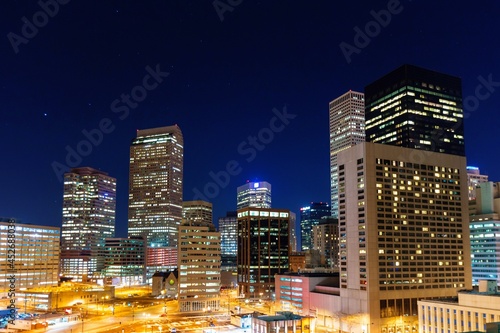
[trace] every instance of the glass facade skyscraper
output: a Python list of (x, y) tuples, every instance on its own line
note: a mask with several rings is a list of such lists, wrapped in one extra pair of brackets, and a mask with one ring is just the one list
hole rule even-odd
[(271, 297), (274, 290), (274, 283), (275, 275), (280, 274), (288, 270), (290, 249), (289, 245), (290, 211), (282, 209), (258, 208), (245, 208), (237, 211), (238, 217), (238, 262), (237, 266), (239, 293), (254, 297)]
[(308, 206), (300, 208), (300, 216), (301, 238), (301, 250), (304, 251), (312, 249), (312, 231), (313, 227), (318, 225), (322, 217), (329, 216), (331, 215), (330, 207), (328, 203), (322, 202), (313, 202)]
[(232, 212), (227, 212), (225, 217), (220, 217), (218, 221), (219, 230), (221, 234), (221, 249), (222, 267), (226, 269), (236, 268), (237, 250), (238, 252), (237, 241), (238, 230), (237, 217), (237, 211), (230, 211)]
[(410, 65), (404, 65), (365, 87), (366, 141), (456, 155), (465, 156), (462, 96), (461, 79), (450, 75), (444, 74)]
[(182, 217), (183, 177), (183, 138), (181, 130), (177, 125), (141, 130), (137, 130), (137, 136), (132, 142), (130, 149), (129, 201), (128, 221), (129, 225), (128, 232), (129, 236), (145, 236), (147, 240), (147, 245), (151, 247), (177, 247), (178, 235), (178, 230)]

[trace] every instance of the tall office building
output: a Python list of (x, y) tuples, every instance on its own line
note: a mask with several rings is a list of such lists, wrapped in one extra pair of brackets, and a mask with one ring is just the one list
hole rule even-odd
[(271, 208), (271, 186), (268, 182), (262, 181), (264, 182), (249, 182), (237, 188), (237, 210), (248, 207), (267, 208)]
[(334, 268), (338, 268), (339, 264), (339, 230), (338, 219), (333, 217), (325, 216), (319, 222), (319, 224), (312, 227), (312, 249), (317, 250), (324, 256), (325, 266), (332, 269)]
[(184, 201), (182, 205), (183, 205), (183, 220), (194, 222), (212, 223), (212, 203), (200, 200), (196, 200), (194, 201)]
[(404, 65), (365, 87), (366, 141), (457, 155), (465, 156), (461, 79), (456, 77), (409, 65)]
[(350, 91), (340, 96), (329, 103), (329, 121), (330, 143), (330, 151), (331, 211), (332, 216), (338, 217), (338, 181), (337, 158), (338, 153), (352, 146), (365, 141), (365, 121), (364, 110), (365, 106), (363, 93)]
[(468, 185), (469, 195), (469, 200), (475, 200), (476, 198), (476, 189), (479, 185), (479, 184), (484, 182), (488, 182), (488, 175), (484, 175), (480, 174), (480, 172), (479, 168), (472, 166), (467, 166)]
[(274, 279), (276, 274), (281, 274), (288, 270), (290, 249), (289, 244), (290, 210), (265, 208), (245, 208), (237, 211), (238, 217), (238, 256), (237, 265), (239, 294), (244, 294), (248, 296), (264, 298), (271, 297), (274, 290)]
[(146, 243), (144, 238), (140, 237), (130, 237), (128, 238), (106, 238), (103, 253), (105, 257), (105, 266), (103, 274), (106, 279), (107, 284), (126, 286), (146, 284)]
[(417, 300), (425, 298), (442, 298), (456, 296), (459, 289), (471, 288), (471, 266), (467, 201), (467, 179), (465, 157), (456, 155), (428, 152), (425, 159), (414, 160), (414, 149), (369, 143), (363, 143), (338, 154), (339, 174), (340, 282), (341, 312), (349, 315), (364, 314), (363, 319), (353, 331), (363, 330), (368, 333), (377, 333), (399, 318), (417, 321)]
[(472, 263), (472, 277), (474, 285), (478, 285), (480, 280), (494, 280), (500, 285), (500, 183), (488, 182), (481, 182), (476, 189), (477, 194), (476, 199), (470, 202), (470, 232)]
[[(11, 289), (12, 281), (11, 276), (14, 275), (15, 279), (14, 286), (17, 294), (24, 289), (39, 287), (46, 287), (57, 286), (59, 281), (60, 247), (60, 228), (37, 225), (26, 224), (11, 218), (0, 218), (0, 258), (4, 258), (0, 262), (0, 290), (6, 293), (2, 296), (7, 296), (7, 292)], [(21, 306), (21, 300), (18, 299), (17, 305)]]
[(183, 138), (181, 130), (177, 125), (141, 130), (137, 130), (137, 136), (132, 142), (130, 149), (129, 201), (128, 221), (129, 225), (128, 232), (129, 236), (146, 236), (148, 247), (177, 247), (178, 235), (178, 230), (182, 217), (183, 177)]
[(219, 230), (221, 234), (221, 256), (222, 260), (221, 264), (223, 269), (236, 269), (237, 249), (237, 237), (238, 233), (237, 216), (237, 211), (231, 211), (227, 212), (225, 217), (220, 217), (218, 221)]
[(116, 179), (101, 171), (87, 167), (73, 169), (64, 175), (64, 190), (61, 247), (61, 274), (65, 277), (73, 278), (73, 281), (84, 281), (97, 275), (104, 267), (104, 258), (101, 251), (104, 246), (106, 238), (115, 237), (116, 185)]
[(221, 285), (221, 263), (220, 233), (215, 230), (215, 226), (211, 223), (191, 220), (184, 220), (179, 229), (179, 259), (178, 263), (179, 285), (179, 307), (181, 312), (219, 311), (220, 303), (219, 293)]
[(304, 251), (312, 249), (312, 230), (314, 226), (318, 225), (320, 221), (323, 217), (331, 215), (330, 207), (328, 203), (322, 202), (311, 202), (312, 203), (308, 206), (300, 208), (300, 217), (301, 239), (301, 251)]

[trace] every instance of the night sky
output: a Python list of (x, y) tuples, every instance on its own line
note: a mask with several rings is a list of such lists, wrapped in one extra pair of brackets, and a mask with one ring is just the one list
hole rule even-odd
[[(117, 236), (126, 236), (129, 146), (137, 130), (179, 124), (184, 136), (184, 200), (193, 200), (196, 188), (214, 203), (214, 220), (236, 207), (236, 187), (250, 180), (266, 180), (272, 184), (273, 206), (299, 212), (299, 208), (313, 201), (329, 201), (329, 163), (328, 102), (350, 89), (364, 91), (364, 86), (403, 64), (408, 63), (461, 77), (466, 104), (465, 136), (468, 164), (477, 166), (493, 180), (500, 181), (499, 128), (500, 82), (499, 1), (394, 1), (274, 1), (224, 0), (210, 1), (95, 1), (59, 0), (57, 9), (50, 0), (34, 1), (4, 0), (0, 3), (1, 53), (0, 82), (2, 101), (0, 120), (2, 162), (0, 166), (0, 216), (20, 218), (25, 223), (61, 226), (63, 184), (53, 167), (88, 166), (102, 170), (117, 178)], [(228, 163), (238, 165), (232, 176), (205, 190), (208, 183), (213, 182), (211, 175), (226, 170)], [(94, 133), (101, 127), (102, 138), (96, 134), (89, 150), (85, 133)], [(79, 148), (84, 153), (66, 162), (68, 150)], [(366, 28), (370, 29), (368, 38), (354, 37)], [(41, 13), (43, 1), (47, 2), (48, 15)], [(259, 137), (263, 140), (253, 145), (251, 137)], [(126, 99), (131, 93), (139, 100)], [(279, 113), (282, 120), (273, 120)]]

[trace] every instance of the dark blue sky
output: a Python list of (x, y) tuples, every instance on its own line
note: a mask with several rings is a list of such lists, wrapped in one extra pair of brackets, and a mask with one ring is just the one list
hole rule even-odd
[[(51, 15), (42, 14), (39, 2), (6, 0), (0, 4), (0, 26), (3, 37), (1, 44), (0, 87), (3, 101), (0, 116), (2, 162), (0, 166), (0, 216), (17, 217), (28, 223), (61, 226), (63, 186), (53, 169), (54, 162), (66, 164), (67, 148), (84, 148), (84, 130), (91, 131), (108, 119), (107, 132), (75, 165), (97, 167), (118, 179), (117, 236), (126, 235), (129, 144), (138, 129), (178, 124), (183, 131), (185, 143), (184, 174), (184, 200), (190, 200), (212, 180), (209, 174), (225, 170), (229, 161), (236, 161), (241, 169), (213, 196), (215, 218), (236, 206), (236, 187), (248, 180), (266, 180), (273, 185), (273, 206), (299, 212), (299, 207), (314, 201), (329, 201), (328, 102), (350, 89), (363, 91), (364, 86), (404, 63), (409, 63), (461, 77), (463, 81), (463, 95), (467, 100), (465, 126), (468, 163), (477, 166), (493, 180), (500, 180), (498, 145), (500, 91), (499, 2), (486, 0), (477, 5), (467, 1), (314, 1), (255, 1), (219, 0), (218, 5), (232, 3), (220, 17), (211, 1), (74, 1), (61, 0), (57, 12), (53, 4), (47, 7)], [(356, 26), (361, 30), (369, 29), (369, 40), (358, 40), (348, 62), (339, 45), (355, 45)], [(272, 119), (285, 108), (290, 116), (286, 125), (275, 132), (269, 131)], [(158, 77), (159, 85), (147, 80), (149, 91), (142, 88), (147, 66), (168, 73)], [(121, 96), (132, 92), (142, 100), (125, 113)], [(265, 142), (255, 154), (249, 152), (251, 137), (260, 134)], [(376, 14), (383, 10), (392, 14), (379, 17), (384, 26), (374, 22)], [(477, 95), (476, 88), (485, 80), (491, 83)], [(39, 26), (30, 26), (35, 20)]]

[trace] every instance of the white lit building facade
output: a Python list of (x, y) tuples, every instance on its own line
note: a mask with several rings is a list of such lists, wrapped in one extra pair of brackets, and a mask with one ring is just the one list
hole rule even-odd
[(106, 238), (114, 237), (115, 233), (116, 189), (116, 179), (101, 171), (87, 167), (73, 169), (64, 175), (64, 188), (61, 245), (61, 273), (64, 277), (72, 278), (74, 282), (84, 282), (99, 276), (101, 271), (104, 267), (104, 259), (102, 252)]
[(350, 90), (344, 94), (338, 97), (329, 103), (329, 123), (330, 157), (331, 203), (331, 213), (333, 217), (338, 217), (338, 181), (337, 158), (338, 153), (352, 146), (365, 141), (365, 111), (364, 94)]
[(21, 223), (15, 219), (5, 218), (0, 218), (0, 259), (0, 290), (5, 297), (10, 288), (10, 279), (13, 274), (15, 278), (15, 287), (16, 291), (38, 287), (48, 287), (57, 286), (59, 279), (60, 243), (60, 228), (54, 227), (27, 224)]
[(259, 182), (249, 182), (237, 188), (237, 210), (248, 207), (265, 208), (271, 208), (271, 190), (272, 188), (270, 183), (263, 181)]

